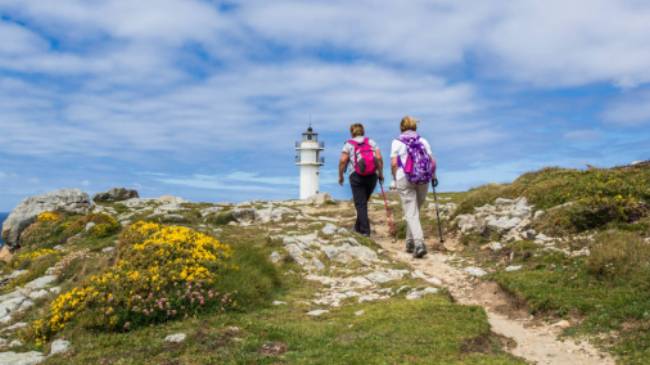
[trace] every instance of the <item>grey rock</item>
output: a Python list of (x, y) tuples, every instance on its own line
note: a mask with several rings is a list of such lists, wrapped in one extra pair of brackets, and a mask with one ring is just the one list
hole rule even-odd
[(281, 262), (282, 257), (277, 251), (273, 251), (270, 256), (270, 258), (271, 262), (276, 263), (278, 263), (280, 260)]
[(503, 249), (503, 246), (499, 241), (489, 242), (488, 246), (493, 252), (497, 252)]
[(437, 294), (439, 291), (439, 289), (430, 287), (420, 290), (414, 290), (410, 292), (406, 295), (406, 299), (409, 300), (414, 300), (419, 299), (426, 295), (431, 294)]
[(53, 275), (45, 275), (33, 280), (28, 283), (24, 285), (25, 288), (33, 290), (41, 289), (51, 284), (57, 280), (57, 276)]
[(327, 223), (322, 229), (321, 232), (326, 235), (332, 235), (338, 232), (338, 227), (331, 223)]
[(495, 201), (495, 205), (500, 206), (506, 205), (510, 205), (514, 203), (514, 200), (505, 198), (497, 198)]
[(95, 222), (88, 222), (85, 227), (84, 230), (86, 231), (90, 231), (96, 224)]
[(23, 342), (21, 340), (15, 339), (11, 341), (8, 346), (11, 348), (23, 346)]
[(31, 224), (34, 222), (39, 214), (46, 211), (59, 211), (78, 214), (86, 214), (92, 208), (93, 204), (87, 194), (77, 189), (62, 189), (45, 194), (28, 198), (22, 201), (11, 213), (4, 222), (2, 226), (2, 236), (9, 248), (14, 248), (18, 246), (21, 233)]
[(114, 251), (115, 251), (115, 247), (111, 246), (107, 246), (109, 247), (104, 247), (101, 251), (101, 252), (106, 253), (110, 253)]
[(34, 365), (44, 361), (46, 357), (42, 353), (34, 351), (27, 352), (21, 353), (11, 352), (0, 352), (0, 364), (7, 365)]
[(119, 188), (113, 188), (105, 192), (99, 193), (93, 196), (93, 201), (98, 202), (113, 202), (122, 201), (134, 198), (139, 198), (139, 193), (135, 190), (121, 187)]
[(20, 329), (26, 328), (29, 325), (25, 322), (18, 322), (14, 324), (5, 328), (2, 330), (3, 332), (8, 331), (14, 331)]
[(314, 317), (318, 317), (324, 314), (329, 313), (329, 310), (319, 309), (315, 310), (313, 310), (308, 312), (307, 315)]
[(33, 291), (28, 294), (28, 297), (33, 300), (37, 300), (46, 297), (48, 294), (49, 296), (49, 291), (48, 291), (44, 289), (38, 289), (40, 290)]
[(363, 310), (359, 310), (354, 312), (355, 316), (363, 316), (361, 315), (365, 314), (365, 311)]
[(166, 342), (173, 343), (179, 343), (184, 342), (187, 336), (185, 333), (174, 333), (176, 334), (171, 334), (165, 337), (164, 341)]
[(522, 269), (522, 265), (509, 265), (511, 266), (507, 266), (505, 269), (506, 272), (511, 272), (518, 271)]
[(12, 272), (7, 278), (12, 279), (16, 278), (28, 272), (28, 270), (16, 270)]
[(401, 279), (404, 275), (408, 274), (408, 270), (387, 269), (389, 270), (382, 271), (378, 270), (371, 273), (365, 276), (369, 280), (374, 283), (379, 284), (387, 283), (388, 282)]
[(275, 306), (286, 305), (287, 303), (287, 302), (275, 300), (271, 303)]
[(51, 346), (50, 355), (60, 354), (64, 353), (68, 351), (71, 345), (69, 341), (61, 339), (57, 339), (52, 342)]
[(480, 268), (476, 267), (468, 267), (464, 269), (465, 272), (472, 276), (477, 277), (481, 277), (487, 275), (487, 272), (484, 270)]
[(211, 214), (213, 214), (221, 212), (223, 209), (223, 207), (217, 206), (215, 206), (211, 207), (205, 208), (199, 211), (202, 217), (206, 217), (210, 215)]

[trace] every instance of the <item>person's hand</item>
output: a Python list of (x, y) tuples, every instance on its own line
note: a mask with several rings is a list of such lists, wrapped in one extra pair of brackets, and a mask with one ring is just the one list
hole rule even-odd
[(437, 178), (433, 178), (432, 181), (432, 185), (434, 188), (438, 186), (438, 180)]
[(381, 184), (385, 183), (384, 182), (384, 178), (383, 174), (382, 174), (378, 176), (378, 179)]
[(391, 190), (395, 190), (397, 187), (396, 182), (397, 181), (393, 180), (390, 185), (389, 187)]
[(344, 182), (344, 177), (341, 175), (340, 174), (338, 181), (339, 185), (343, 186)]

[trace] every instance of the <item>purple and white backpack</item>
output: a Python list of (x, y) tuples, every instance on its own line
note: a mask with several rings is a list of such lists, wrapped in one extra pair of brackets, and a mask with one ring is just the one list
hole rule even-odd
[(403, 166), (401, 158), (397, 157), (398, 166), (402, 168), (409, 182), (415, 184), (428, 184), (435, 175), (436, 163), (430, 156), (421, 140), (419, 135), (415, 134), (411, 136), (402, 134), (398, 140), (406, 145), (407, 149), (407, 157), (406, 162)]

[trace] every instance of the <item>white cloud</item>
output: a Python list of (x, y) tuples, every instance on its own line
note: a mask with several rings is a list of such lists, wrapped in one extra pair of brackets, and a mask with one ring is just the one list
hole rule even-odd
[(226, 176), (194, 174), (186, 177), (170, 177), (156, 178), (156, 180), (165, 184), (174, 185), (202, 189), (227, 192), (229, 191), (238, 192), (261, 193), (281, 193), (285, 192), (293, 185), (297, 186), (297, 177), (264, 177), (256, 174), (240, 173), (236, 173)]
[[(311, 113), (321, 132), (343, 132), (351, 121), (360, 120), (376, 125), (379, 132), (395, 130), (397, 121), (408, 111), (427, 121), (427, 128), (456, 145), (462, 144), (462, 132), (471, 131), (483, 137), (494, 136), (495, 132), (485, 124), (464, 119), (481, 109), (481, 103), (471, 85), (463, 83), (450, 84), (437, 77), (407, 72), (398, 72), (388, 68), (365, 64), (335, 65), (306, 61), (286, 63), (280, 66), (247, 64), (187, 85), (165, 88), (156, 93), (144, 94), (139, 89), (114, 91), (83, 89), (62, 94), (57, 90), (44, 90), (40, 87), (19, 83), (25, 91), (12, 104), (4, 105), (0, 101), (0, 111), (5, 117), (0, 124), (7, 133), (0, 135), (0, 142), (16, 153), (37, 154), (60, 152), (105, 155), (124, 149), (135, 151), (175, 151), (180, 152), (248, 150), (252, 144), (264, 144), (270, 150), (286, 149), (288, 141), (292, 141)], [(0, 85), (0, 100), (13, 100), (15, 80), (8, 79)]]
[(616, 124), (626, 126), (636, 126), (650, 123), (650, 91), (646, 91), (642, 92), (633, 92), (609, 104), (606, 108), (603, 114), (604, 120), (612, 124)]
[(650, 4), (641, 1), (585, 0), (564, 1), (560, 0), (490, 1), (435, 1), (384, 2), (366, 1), (355, 2), (323, 1), (308, 4), (277, 0), (279, 1), (243, 1), (239, 14), (244, 22), (263, 38), (267, 38), (291, 48), (314, 49), (324, 45), (370, 57), (378, 57), (394, 63), (412, 65), (427, 69), (463, 64), (469, 54), (475, 56), (477, 67), (484, 75), (545, 86), (583, 85), (594, 82), (609, 82), (624, 86), (632, 86), (650, 81), (650, 38), (646, 36), (650, 31)]

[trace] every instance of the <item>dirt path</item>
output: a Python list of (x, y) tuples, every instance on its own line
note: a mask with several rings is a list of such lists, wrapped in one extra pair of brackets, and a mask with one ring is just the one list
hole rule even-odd
[(474, 278), (449, 263), (451, 256), (445, 253), (431, 252), (423, 259), (416, 260), (403, 251), (403, 242), (394, 242), (389, 238), (385, 215), (383, 209), (371, 206), (370, 215), (374, 230), (373, 239), (395, 259), (405, 262), (429, 276), (434, 276), (441, 280), (443, 284), (458, 303), (469, 305), (479, 305), (485, 308), (493, 332), (513, 340), (516, 345), (506, 348), (509, 352), (534, 364), (573, 365), (616, 364), (612, 357), (600, 351), (587, 342), (559, 338), (560, 328), (534, 319), (525, 310), (519, 309), (511, 303), (510, 299), (499, 287), (496, 283), (482, 281)]

